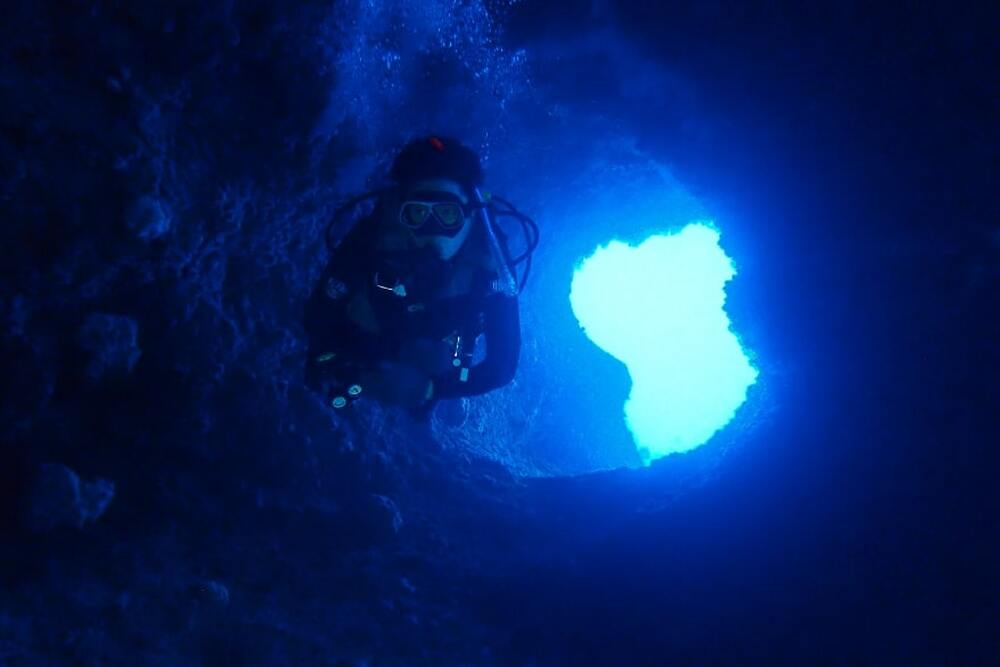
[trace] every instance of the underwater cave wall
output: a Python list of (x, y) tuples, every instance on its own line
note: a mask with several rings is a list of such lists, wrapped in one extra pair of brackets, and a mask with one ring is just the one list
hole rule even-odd
[[(478, 630), (453, 631), (450, 608), (464, 586), (443, 572), (458, 572), (462, 551), (437, 534), (451, 521), (469, 525), (494, 488), (511, 483), (506, 469), (477, 463), (483, 452), (442, 452), (399, 416), (374, 408), (359, 411), (354, 420), (337, 419), (301, 385), (303, 304), (326, 258), (321, 235), (338, 201), (364, 187), (402, 142), (417, 133), (448, 127), (475, 146), (489, 148), (519, 87), (521, 55), (497, 48), (491, 14), (480, 3), (306, 3), (167, 5), (60, 3), (4, 5), (0, 27), (0, 203), (2, 264), (0, 358), (5, 374), (0, 401), (0, 498), (2, 505), (0, 659), (81, 661), (306, 664), (319, 655), (363, 660), (375, 650), (479, 655)], [(428, 88), (411, 84), (425, 71), (438, 78), (427, 104)], [(494, 459), (513, 463), (500, 438)], [(458, 504), (453, 487), (476, 489)]]
[[(367, 185), (403, 141), (424, 130), (446, 128), (478, 146), (488, 146), (507, 101), (518, 94), (521, 55), (498, 48), (492, 14), (479, 4), (313, 3), (285, 7), (277, 3), (222, 4), (185, 7), (71, 4), (5, 7), (0, 151), (5, 279), (2, 286), (3, 360), (12, 381), (4, 383), (2, 426), (10, 457), (33, 461), (61, 457), (97, 471), (100, 450), (114, 467), (119, 449), (135, 452), (153, 443), (212, 459), (282, 442), (277, 460), (263, 466), (275, 479), (289, 473), (286, 461), (311, 458), (284, 439), (302, 443), (329, 430), (329, 419), (300, 387), (303, 344), (300, 326), (302, 305), (326, 257), (321, 234), (338, 200)], [(433, 93), (412, 83), (422, 75), (435, 77)], [(82, 431), (95, 443), (80, 445)]]

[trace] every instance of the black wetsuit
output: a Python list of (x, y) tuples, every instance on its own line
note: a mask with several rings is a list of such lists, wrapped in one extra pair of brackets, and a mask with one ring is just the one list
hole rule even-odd
[[(393, 256), (375, 252), (374, 226), (364, 219), (335, 250), (306, 307), (305, 326), (310, 341), (306, 371), (306, 384), (329, 397), (347, 396), (346, 389), (355, 384), (361, 385), (364, 374), (389, 362), (419, 365), (423, 374), (433, 381), (433, 400), (482, 394), (509, 383), (515, 374), (520, 350), (520, 325), (517, 299), (495, 291), (497, 276), (492, 271), (464, 266), (466, 282), (457, 292), (452, 280), (460, 264), (438, 260), (430, 254), (413, 251)], [(485, 347), (485, 358), (473, 360), (477, 337)], [(419, 361), (413, 361), (413, 349), (424, 350)]]

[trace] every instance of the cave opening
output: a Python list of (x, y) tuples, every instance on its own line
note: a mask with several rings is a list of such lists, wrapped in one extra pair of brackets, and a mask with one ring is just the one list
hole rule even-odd
[(707, 442), (713, 434), (730, 422), (758, 376), (725, 311), (725, 286), (736, 274), (735, 265), (720, 246), (720, 231), (710, 222), (694, 222), (677, 231), (652, 235), (636, 245), (614, 240), (598, 248), (575, 268), (570, 291), (571, 308), (588, 339), (624, 364), (633, 383), (624, 406), (624, 417), (645, 465), (668, 454), (686, 452)]

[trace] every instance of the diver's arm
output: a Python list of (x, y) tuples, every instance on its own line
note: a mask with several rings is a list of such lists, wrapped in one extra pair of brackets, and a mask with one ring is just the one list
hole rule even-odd
[(338, 278), (324, 275), (306, 306), (305, 328), (309, 338), (309, 343), (305, 371), (306, 384), (312, 389), (325, 393), (336, 392), (340, 385), (348, 386), (357, 382), (357, 363), (363, 349), (365, 333), (351, 319), (348, 310), (347, 298), (333, 300), (327, 294), (327, 283)]
[(519, 311), (517, 298), (497, 294), (487, 298), (485, 310), (484, 335), (486, 339), (487, 353), (484, 360), (471, 368), (466, 382), (462, 382), (457, 374), (453, 373), (434, 379), (433, 394), (435, 398), (454, 398), (463, 396), (483, 394), (510, 383), (517, 369), (521, 345)]
[(372, 334), (359, 326), (351, 307), (365, 298), (364, 285), (366, 273), (364, 260), (367, 256), (363, 247), (349, 236), (334, 252), (306, 305), (304, 326), (309, 339), (309, 345), (305, 376), (307, 386), (319, 391), (329, 391), (333, 385), (357, 383), (358, 369), (371, 345)]
[(328, 264), (309, 299), (305, 309), (304, 327), (309, 338), (310, 350), (320, 354), (332, 351), (332, 347), (352, 348), (363, 341), (364, 334), (359, 326), (353, 320), (351, 312), (351, 304), (363, 290), (363, 277), (358, 275), (354, 267), (337, 262), (336, 257)]

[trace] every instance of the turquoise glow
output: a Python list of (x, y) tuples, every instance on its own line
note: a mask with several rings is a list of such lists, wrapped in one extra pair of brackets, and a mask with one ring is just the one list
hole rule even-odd
[(737, 274), (732, 262), (719, 245), (720, 234), (709, 221), (689, 224), (676, 233), (651, 236), (635, 247), (616, 240), (598, 249), (576, 267), (570, 291), (571, 307), (581, 327), (594, 343), (624, 363), (632, 379), (632, 388), (624, 409), (626, 422), (646, 463), (669, 454), (688, 451), (702, 444), (732, 419), (758, 375), (732, 329), (725, 308), (725, 284)]

